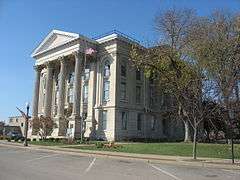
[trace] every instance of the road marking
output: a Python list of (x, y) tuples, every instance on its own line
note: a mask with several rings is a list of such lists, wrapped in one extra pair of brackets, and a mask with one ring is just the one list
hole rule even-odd
[(86, 174), (88, 171), (90, 171), (90, 170), (94, 164), (96, 160), (96, 156), (89, 165), (85, 171)]
[(176, 180), (183, 180), (178, 177), (160, 168), (151, 164), (149, 164), (151, 167), (165, 174), (166, 175), (170, 176), (171, 177)]
[(33, 162), (34, 161), (43, 159), (57, 156), (60, 154), (54, 154), (52, 155), (42, 156), (40, 157), (28, 160), (25, 161), (27, 162)]

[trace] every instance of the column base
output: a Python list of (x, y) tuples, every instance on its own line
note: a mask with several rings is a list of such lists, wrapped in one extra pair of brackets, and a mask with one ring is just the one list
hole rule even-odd
[(58, 127), (58, 136), (66, 136), (68, 125), (68, 120), (62, 117), (57, 117)]
[(80, 138), (81, 136), (81, 117), (73, 115), (69, 118), (68, 129), (67, 136), (69, 137), (76, 138)]
[(92, 139), (95, 139), (96, 137), (96, 120), (95, 120), (91, 117), (87, 117), (87, 119), (85, 121), (86, 125), (85, 129), (84, 136), (85, 137)]

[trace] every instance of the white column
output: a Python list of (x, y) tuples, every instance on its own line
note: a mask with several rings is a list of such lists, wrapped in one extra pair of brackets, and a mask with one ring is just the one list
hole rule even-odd
[(81, 82), (82, 68), (82, 64), (83, 58), (79, 52), (75, 52), (74, 54), (75, 60), (74, 80), (73, 99), (73, 107), (72, 116), (72, 120), (74, 120), (74, 136), (80, 136), (81, 132), (81, 127), (80, 119), (81, 121), (80, 114), (80, 110), (81, 92)]
[(41, 72), (41, 68), (38, 66), (34, 66), (35, 72), (35, 81), (34, 88), (33, 99), (32, 114), (32, 118), (34, 118), (38, 117), (38, 111), (39, 95), (40, 79)]
[(47, 63), (46, 66), (47, 66), (47, 70), (46, 85), (46, 95), (44, 105), (44, 115), (45, 117), (49, 117), (51, 116), (51, 112), (52, 98), (52, 94), (53, 78), (53, 65), (49, 63)]
[(60, 69), (59, 86), (59, 93), (58, 102), (57, 115), (59, 126), (58, 131), (58, 135), (61, 136), (65, 136), (66, 134), (66, 130), (67, 126), (65, 117), (64, 116), (65, 95), (65, 88), (66, 72), (67, 68), (66, 65), (66, 61), (63, 56), (62, 58), (61, 56), (60, 61)]
[(59, 96), (58, 98), (59, 102), (58, 100), (57, 116), (58, 118), (62, 118), (64, 116), (64, 112), (65, 96), (65, 88), (66, 72), (66, 63), (64, 58), (62, 57), (60, 60), (60, 70), (59, 87)]
[(95, 118), (95, 114), (94, 107), (96, 100), (96, 66), (96, 62), (91, 62), (90, 67), (90, 73), (88, 85), (89, 86), (88, 97), (88, 108), (86, 122), (86, 129), (85, 136), (88, 137), (93, 137), (95, 136), (95, 132), (94, 132), (96, 128), (94, 127), (96, 122)]

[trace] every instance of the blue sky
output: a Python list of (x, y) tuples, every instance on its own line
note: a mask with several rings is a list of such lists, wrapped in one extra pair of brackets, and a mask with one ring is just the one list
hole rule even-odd
[(48, 33), (53, 29), (57, 29), (72, 32), (76, 32), (89, 37), (94, 37), (115, 29), (131, 36), (143, 42), (155, 41), (156, 35), (153, 26), (153, 21), (154, 17), (157, 13), (173, 7), (178, 8), (192, 8), (196, 9), (199, 15), (208, 15), (212, 10), (221, 9), (227, 9), (233, 11), (239, 11), (240, 7), (240, 0), (90, 0), (34, 0), (0, 0), (0, 59), (1, 63), (0, 68), (0, 120), (6, 120), (10, 116), (18, 115), (16, 106), (24, 108), (26, 101), (32, 101), (34, 74), (33, 68), (34, 60), (29, 56), (33, 50)]

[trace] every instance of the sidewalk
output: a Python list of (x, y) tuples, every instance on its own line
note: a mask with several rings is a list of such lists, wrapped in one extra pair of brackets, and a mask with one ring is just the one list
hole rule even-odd
[(22, 144), (18, 143), (2, 141), (0, 141), (0, 146), (11, 147), (15, 147), (25, 149), (33, 150), (37, 150), (66, 154), (85, 156), (103, 157), (116, 158), (122, 158), (126, 159), (146, 161), (152, 163), (163, 163), (181, 165), (191, 166), (202, 167), (216, 168), (229, 169), (233, 169), (240, 170), (240, 160), (236, 160), (236, 164), (232, 165), (230, 159), (206, 158), (197, 158), (199, 159), (194, 161), (191, 157), (173, 156), (158, 155), (146, 154), (142, 154), (126, 153), (118, 152), (100, 151), (84, 150), (71, 148), (70, 144), (68, 148), (63, 148), (67, 146), (66, 145), (61, 147), (62, 146), (49, 146), (29, 145), (28, 147), (24, 147)]

